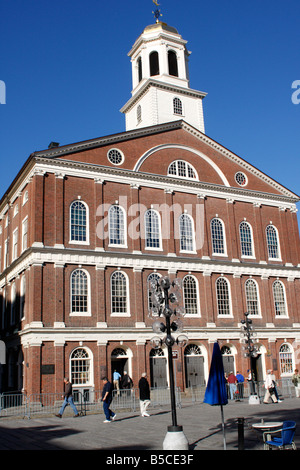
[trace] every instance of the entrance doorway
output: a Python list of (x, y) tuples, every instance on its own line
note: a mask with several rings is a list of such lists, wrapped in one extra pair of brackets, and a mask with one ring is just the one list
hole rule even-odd
[(151, 386), (154, 388), (165, 388), (168, 386), (167, 381), (167, 373), (166, 371), (167, 361), (162, 349), (160, 348), (158, 349), (152, 349), (150, 353), (150, 374)]
[(186, 346), (185, 353), (185, 366), (186, 386), (187, 388), (200, 386), (205, 384), (204, 369), (204, 358), (200, 347), (194, 344)]
[[(128, 372), (129, 359), (125, 351), (121, 348), (117, 348), (112, 351), (111, 358), (111, 370), (112, 376), (114, 371), (118, 371), (122, 378), (125, 370), (126, 371)], [(112, 382), (113, 381), (113, 377), (111, 377)]]

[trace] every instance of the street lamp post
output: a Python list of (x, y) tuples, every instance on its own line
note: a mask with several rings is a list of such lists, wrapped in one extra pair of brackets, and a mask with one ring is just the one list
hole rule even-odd
[[(180, 318), (183, 313), (183, 309), (179, 307), (181, 295), (180, 291), (181, 285), (181, 280), (177, 278), (172, 283), (166, 275), (158, 280), (149, 280), (149, 289), (151, 296), (151, 300), (152, 306), (149, 312), (150, 316), (155, 319), (152, 327), (154, 332), (158, 334), (166, 333), (166, 336), (162, 339), (159, 337), (152, 338), (151, 343), (156, 348), (160, 347), (164, 342), (168, 351), (168, 364), (169, 370), (170, 392), (172, 420), (172, 426), (168, 426), (168, 431), (164, 441), (163, 448), (171, 450), (188, 450), (188, 442), (183, 432), (183, 428), (177, 424), (176, 402), (173, 363), (172, 348), (175, 343), (182, 347), (187, 344), (188, 338), (184, 335), (179, 335), (176, 340), (172, 335), (172, 332), (180, 333), (183, 329), (183, 325)], [(177, 318), (171, 321), (172, 314)], [(162, 315), (165, 319), (165, 324), (161, 320)]]
[(250, 381), (251, 387), (251, 392), (249, 396), (249, 404), (260, 404), (259, 397), (255, 391), (254, 372), (253, 374), (252, 358), (256, 358), (258, 355), (258, 350), (254, 343), (253, 337), (256, 336), (256, 333), (252, 323), (252, 320), (248, 318), (249, 314), (247, 311), (244, 315), (246, 320), (241, 320), (241, 329), (242, 343), (246, 344), (243, 348), (245, 352), (244, 353), (244, 357), (249, 357), (251, 377)]

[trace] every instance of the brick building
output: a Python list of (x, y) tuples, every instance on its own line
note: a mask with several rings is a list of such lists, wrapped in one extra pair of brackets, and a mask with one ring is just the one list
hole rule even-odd
[(176, 30), (161, 22), (146, 27), (130, 51), (133, 81), (132, 96), (122, 109), (126, 119), (126, 132), (62, 146), (51, 144), (47, 150), (32, 153), (0, 201), (1, 288), (1, 340), (6, 350), (6, 364), (1, 366), (1, 389), (32, 393), (61, 391), (63, 377), (69, 375), (75, 387), (81, 390), (100, 390), (102, 374), (127, 370), (136, 385), (141, 373), (147, 370), (153, 386), (166, 386), (168, 382), (167, 353), (164, 347), (155, 349), (151, 343), (153, 321), (149, 316), (148, 278), (166, 275), (183, 279), (182, 296), (185, 309), (184, 330), (189, 339), (188, 345), (178, 351), (175, 367), (177, 385), (184, 389), (207, 381), (213, 344), (217, 339), (222, 347), (225, 367), (246, 373), (250, 363), (243, 355), (239, 324), (247, 311), (256, 327), (259, 355), (252, 363), (258, 379), (264, 378), (267, 368), (272, 367), (278, 377), (290, 377), (295, 366), (299, 366), (298, 346), (300, 339), (300, 249), (296, 207), (298, 196), (205, 134), (202, 102), (206, 94), (189, 88), (188, 67), (188, 52), (185, 41)]

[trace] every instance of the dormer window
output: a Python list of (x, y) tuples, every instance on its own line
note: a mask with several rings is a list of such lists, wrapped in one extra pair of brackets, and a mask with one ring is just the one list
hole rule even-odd
[(168, 175), (191, 179), (198, 179), (197, 173), (196, 172), (192, 165), (185, 161), (181, 160), (176, 160), (169, 165), (168, 171)]
[(152, 51), (154, 52), (151, 52), (149, 57), (150, 63), (150, 76), (160, 75), (159, 74), (159, 56), (157, 51)]
[(176, 53), (172, 50), (169, 50), (168, 53), (168, 59), (169, 75), (171, 75), (177, 77), (178, 77), (178, 70), (177, 57)]

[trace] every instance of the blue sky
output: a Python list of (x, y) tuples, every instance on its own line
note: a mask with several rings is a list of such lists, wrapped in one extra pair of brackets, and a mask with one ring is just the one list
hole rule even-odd
[[(0, 197), (4, 193), (31, 152), (47, 148), (50, 141), (57, 141), (62, 145), (125, 131), (125, 119), (119, 110), (131, 96), (131, 64), (127, 54), (136, 39), (147, 25), (154, 23), (153, 11), (155, 6), (151, 0), (117, 0), (109, 2), (98, 0), (0, 0), (0, 79), (6, 83), (6, 104), (0, 104)], [(292, 83), (300, 78), (299, 58), (300, 30), (300, 0), (212, 0), (208, 2), (191, 0), (159, 0), (163, 21), (176, 28), (188, 43), (187, 47), (192, 53), (190, 57), (190, 87), (209, 93), (204, 101), (206, 134), (296, 193), (300, 195), (300, 104), (296, 105), (292, 103)]]

